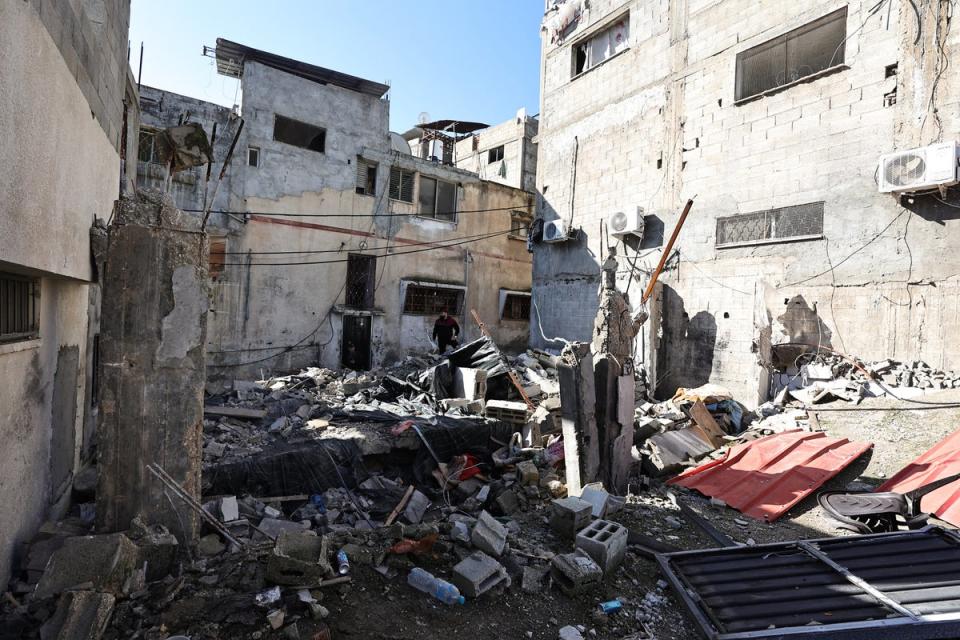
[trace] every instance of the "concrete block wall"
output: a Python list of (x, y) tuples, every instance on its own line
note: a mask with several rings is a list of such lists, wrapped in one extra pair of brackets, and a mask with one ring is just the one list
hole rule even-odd
[[(532, 141), (538, 130), (538, 120), (525, 115), (525, 111), (521, 110), (515, 118), (483, 130), (457, 143), (456, 148), (456, 166), (477, 174), (483, 179), (530, 191), (534, 190), (535, 184), (537, 153), (537, 145)], [(488, 151), (502, 145), (504, 149), (502, 161), (488, 162)], [(500, 176), (501, 162), (504, 166), (506, 175)]]
[[(956, 211), (928, 196), (902, 202), (877, 192), (874, 176), (881, 153), (959, 137), (958, 77), (941, 74), (935, 95), (942, 132), (928, 107), (937, 67), (934, 25), (924, 24), (925, 54), (912, 47), (916, 23), (911, 7), (897, 3), (868, 17), (869, 2), (848, 2), (844, 67), (757, 99), (734, 104), (737, 53), (836, 10), (845, 3), (825, 0), (757, 4), (743, 0), (664, 0), (657, 2), (592, 1), (590, 10), (562, 44), (543, 43), (539, 173), (540, 213), (545, 219), (571, 219), (586, 237), (585, 247), (539, 244), (534, 259), (534, 298), (543, 305), (558, 299), (595, 300), (580, 282), (597, 275), (604, 251), (599, 240), (601, 221), (614, 212), (639, 207), (663, 220), (668, 236), (687, 197), (697, 198), (679, 241), (680, 263), (665, 277), (664, 332), (684, 330), (684, 312), (694, 328), (715, 327), (696, 345), (710, 357), (693, 358), (685, 340), (660, 342), (661, 394), (702, 379), (722, 381), (751, 403), (766, 391), (757, 345), (782, 308), (783, 300), (802, 294), (852, 353), (868, 358), (932, 359), (960, 369), (960, 349), (929, 329), (950, 317), (953, 302), (939, 292), (952, 290), (957, 267)], [(824, 202), (823, 239), (716, 249), (716, 220), (720, 217), (820, 201)], [(572, 79), (572, 44), (626, 11), (630, 14), (629, 50)], [(585, 340), (590, 326), (558, 313), (544, 321), (545, 334)], [(630, 295), (637, 298), (648, 277), (639, 271), (632, 280)], [(960, 42), (952, 29), (942, 42), (947, 54)], [(637, 263), (648, 272), (660, 256), (654, 252)], [(897, 87), (897, 105), (884, 106), (883, 95)], [(898, 291), (892, 299), (907, 306), (884, 302), (877, 291)], [(876, 333), (859, 330), (865, 320), (884, 329)], [(924, 20), (933, 21), (936, 3), (927, 3)], [(897, 76), (887, 78), (887, 66), (899, 64)], [(621, 259), (621, 277), (627, 281), (630, 267)], [(580, 260), (562, 259), (577, 251)], [(953, 189), (947, 201), (959, 203)]]

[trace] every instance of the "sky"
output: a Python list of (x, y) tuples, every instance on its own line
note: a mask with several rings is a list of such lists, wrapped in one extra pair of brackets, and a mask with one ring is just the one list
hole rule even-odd
[(522, 106), (532, 115), (539, 112), (539, 53), (543, 0), (489, 0), (480, 3), (461, 0), (233, 0), (132, 0), (129, 61), (136, 77), (143, 42), (142, 84), (229, 106), (239, 101), (237, 80), (216, 74), (215, 60), (202, 56), (203, 45), (214, 47), (219, 37), (295, 59), (391, 85), (390, 129), (401, 132), (416, 124), (421, 113), (427, 113), (429, 120), (455, 119), (496, 124), (513, 117)]

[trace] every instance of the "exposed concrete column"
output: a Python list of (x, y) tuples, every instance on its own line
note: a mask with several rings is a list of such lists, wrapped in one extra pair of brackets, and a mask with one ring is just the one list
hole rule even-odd
[(184, 541), (196, 533), (197, 516), (172, 494), (168, 500), (161, 485), (145, 467), (156, 462), (192, 495), (199, 499), (208, 296), (208, 244), (206, 234), (174, 207), (169, 198), (150, 192), (120, 199), (110, 228), (102, 307), (101, 338), (102, 385), (98, 435), (97, 527), (102, 531), (123, 531), (138, 514), (149, 524), (162, 523)]
[(558, 364), (562, 413), (562, 421), (567, 489), (570, 495), (580, 495), (582, 486), (597, 479), (600, 463), (599, 443), (595, 416), (596, 402), (593, 360), (588, 343), (575, 343), (565, 348), (563, 356), (564, 361)]

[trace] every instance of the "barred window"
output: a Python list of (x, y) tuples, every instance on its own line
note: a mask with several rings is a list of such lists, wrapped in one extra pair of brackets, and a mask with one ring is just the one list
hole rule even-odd
[(512, 292), (506, 294), (501, 314), (502, 320), (508, 320), (529, 321), (530, 317), (531, 301), (531, 295), (527, 293)]
[(0, 272), (0, 343), (34, 338), (38, 335), (39, 325), (39, 303), (40, 279)]
[(357, 194), (374, 196), (376, 191), (377, 163), (368, 161), (358, 157), (357, 162), (356, 189)]
[(409, 284), (406, 289), (402, 313), (410, 315), (438, 315), (442, 310), (446, 309), (450, 315), (455, 316), (461, 315), (464, 293), (463, 289), (438, 286)]
[(407, 170), (394, 166), (391, 168), (389, 190), (389, 198), (409, 203), (413, 203), (414, 180), (415, 172)]
[(721, 218), (717, 218), (716, 235), (716, 247), (720, 248), (733, 246), (818, 238), (822, 237), (824, 205), (823, 201), (785, 207)]
[(159, 149), (157, 147), (157, 130), (150, 128), (141, 127), (139, 132), (138, 153), (138, 160), (147, 163), (162, 163), (160, 157)]
[(735, 100), (743, 100), (797, 81), (844, 62), (846, 31), (847, 8), (844, 7), (808, 24), (738, 54), (736, 60), (736, 79)]

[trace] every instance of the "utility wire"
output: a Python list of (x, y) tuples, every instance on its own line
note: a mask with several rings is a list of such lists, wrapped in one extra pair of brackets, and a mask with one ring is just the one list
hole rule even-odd
[[(452, 217), (461, 214), (486, 213), (519, 210), (525, 210), (530, 206), (525, 203), (507, 207), (490, 208), (467, 210), (439, 211), (428, 217), (415, 212), (407, 213), (390, 212), (380, 213), (290, 213), (255, 211), (211, 210), (210, 214), (245, 215), (265, 217), (302, 218), (358, 218), (425, 217), (429, 219), (436, 218), (443, 222), (453, 222)], [(181, 209), (188, 213), (203, 213), (203, 210), (193, 209)], [(450, 216), (451, 220), (443, 220), (442, 216)]]

